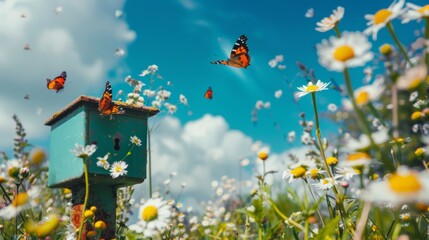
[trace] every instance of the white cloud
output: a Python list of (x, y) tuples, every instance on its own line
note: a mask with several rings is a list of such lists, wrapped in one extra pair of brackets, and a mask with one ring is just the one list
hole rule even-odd
[[(2, 85), (0, 89), (0, 107), (2, 111), (0, 118), (0, 131), (2, 135), (0, 142), (0, 149), (10, 148), (14, 132), (13, 114), (17, 114), (27, 131), (30, 141), (47, 138), (49, 131), (48, 127), (43, 126), (44, 121), (55, 112), (80, 95), (84, 95), (95, 86), (103, 86), (107, 78), (107, 73), (118, 66), (120, 60), (112, 54), (118, 47), (126, 49), (126, 45), (133, 41), (136, 35), (122, 18), (117, 18), (112, 14), (115, 10), (123, 8), (124, 1), (43, 1), (21, 0), (0, 1), (0, 15), (2, 19), (0, 24), (0, 77)], [(67, 71), (68, 76), (64, 91), (58, 94), (46, 88), (46, 78), (53, 78), (63, 71)], [(55, 10), (60, 5), (64, 11), (59, 14), (55, 14)], [(28, 43), (32, 50), (24, 50), (23, 46)], [(26, 93), (30, 96), (30, 100), (23, 100)], [(37, 114), (38, 110), (42, 109), (41, 114)]]
[(179, 0), (179, 2), (182, 6), (188, 10), (194, 10), (197, 6), (197, 4), (192, 0)]
[[(209, 200), (215, 195), (210, 183), (214, 180), (218, 181), (224, 176), (237, 179), (241, 176), (241, 180), (256, 183), (256, 175), (262, 174), (262, 162), (257, 159), (257, 153), (261, 147), (266, 145), (253, 139), (241, 132), (230, 128), (223, 117), (206, 114), (202, 118), (189, 122), (182, 126), (178, 119), (170, 116), (159, 119), (155, 119), (155, 123), (150, 124), (156, 128), (151, 136), (153, 189), (160, 192), (163, 197), (163, 181), (169, 178), (172, 172), (178, 172), (177, 176), (173, 177), (171, 183), (171, 191), (173, 196), (177, 196), (183, 182), (188, 183), (179, 201), (184, 201), (186, 205), (193, 205), (198, 208), (198, 203)], [(285, 183), (281, 180), (281, 176), (289, 161), (289, 154), (293, 154), (299, 158), (304, 158), (308, 148), (296, 148), (280, 153), (270, 153), (265, 166), (266, 171), (276, 170), (277, 173), (269, 175), (267, 179), (267, 184), (273, 184), (275, 189), (279, 191), (285, 187)], [(142, 196), (148, 197), (148, 179), (142, 184), (137, 186), (134, 196), (138, 202)], [(240, 161), (247, 157), (250, 161), (250, 165), (246, 167), (240, 167)], [(242, 193), (249, 192), (250, 188), (244, 188)]]

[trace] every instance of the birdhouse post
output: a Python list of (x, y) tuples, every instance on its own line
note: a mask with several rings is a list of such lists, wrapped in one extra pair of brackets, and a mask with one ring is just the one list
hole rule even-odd
[[(157, 109), (146, 107), (135, 107), (127, 105), (122, 106), (126, 113), (120, 115), (108, 116), (101, 116), (98, 110), (98, 98), (80, 96), (63, 109), (56, 113), (46, 121), (45, 125), (51, 126), (49, 174), (48, 185), (53, 188), (68, 188), (72, 190), (72, 208), (71, 219), (74, 226), (79, 227), (81, 217), (84, 211), (83, 204), (85, 195), (84, 162), (69, 151), (77, 144), (84, 145), (97, 144), (97, 151), (86, 161), (89, 178), (89, 193), (87, 209), (91, 206), (96, 206), (95, 220), (103, 220), (106, 224), (107, 228), (103, 231), (102, 238), (107, 239), (115, 239), (117, 188), (142, 183), (146, 178), (147, 148), (146, 150), (148, 118), (158, 113)], [(128, 165), (126, 175), (113, 179), (109, 171), (96, 165), (97, 157), (103, 157), (110, 152), (109, 163), (111, 164), (127, 155), (131, 145), (130, 136), (137, 136), (141, 141), (143, 146), (133, 148), (132, 153), (124, 160)], [(88, 229), (84, 227), (82, 234), (82, 239), (86, 239), (86, 233)]]

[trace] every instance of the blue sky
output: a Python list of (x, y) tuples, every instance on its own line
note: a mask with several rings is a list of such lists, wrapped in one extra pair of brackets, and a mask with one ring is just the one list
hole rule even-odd
[[(187, 181), (191, 193), (202, 194), (202, 188), (192, 181), (192, 177), (201, 177), (203, 183), (208, 184), (213, 179), (225, 175), (236, 177), (239, 159), (252, 155), (251, 147), (257, 140), (272, 149), (273, 159), (284, 160), (288, 149), (299, 146), (299, 135), (298, 114), (303, 110), (312, 121), (312, 109), (309, 98), (302, 98), (298, 104), (293, 102), (293, 92), (306, 81), (297, 76), (298, 68), (295, 63), (299, 61), (315, 70), (317, 78), (328, 82), (332, 77), (341, 85), (343, 76), (339, 73), (330, 72), (319, 65), (315, 45), (333, 34), (333, 32), (322, 33), (315, 31), (316, 22), (330, 15), (337, 6), (345, 7), (345, 15), (339, 26), (342, 31), (363, 31), (366, 27), (365, 15), (388, 7), (392, 1), (279, 1), (212, 1), (190, 0), (132, 1), (117, 0), (101, 1), (72, 1), (56, 0), (50, 1), (9, 0), (0, 2), (0, 16), (4, 17), (0, 24), (0, 77), (2, 85), (0, 89), (0, 105), (3, 110), (0, 116), (0, 149), (11, 149), (14, 132), (13, 113), (21, 118), (31, 143), (48, 149), (49, 127), (42, 125), (47, 118), (80, 95), (102, 96), (106, 80), (111, 81), (114, 93), (121, 89), (126, 93), (132, 90), (124, 81), (127, 74), (148, 84), (148, 78), (138, 76), (148, 66), (154, 64), (159, 65), (159, 73), (165, 78), (156, 82), (165, 86), (167, 81), (171, 81), (172, 102), (178, 104), (179, 94), (184, 94), (188, 99), (189, 107), (180, 105), (177, 113), (165, 119), (154, 134), (155, 171), (160, 181), (173, 171), (190, 173), (177, 181)], [(213, 65), (210, 61), (227, 58), (237, 38), (243, 34), (247, 35), (252, 64), (246, 69), (235, 69), (227, 66)], [(393, 25), (403, 43), (408, 44), (415, 39), (413, 32), (415, 28), (423, 28), (423, 24), (412, 23), (403, 25), (396, 19)], [(57, 93), (46, 89), (46, 78), (53, 78), (64, 70), (68, 71), (68, 77), (64, 91)], [(319, 109), (325, 111), (329, 102), (340, 103), (340, 96), (335, 90), (318, 94)], [(271, 101), (271, 109), (259, 111), (257, 125), (251, 123), (251, 112), (257, 100)], [(384, 43), (392, 41), (386, 29), (382, 29), (373, 45), (374, 53)], [(284, 55), (285, 70), (271, 69), (268, 64), (269, 60), (280, 54)], [(363, 67), (352, 70), (354, 86), (362, 85)], [(323, 119), (322, 132), (327, 136), (336, 130), (335, 124)], [(292, 130), (297, 131), (298, 141), (294, 144), (287, 143), (282, 135)], [(204, 98), (203, 94), (210, 85), (214, 90), (214, 98), (210, 101)], [(123, 48), (126, 54), (121, 57), (113, 56), (116, 48)], [(309, 8), (314, 8), (314, 17), (306, 19), (305, 14)], [(283, 96), (279, 99), (274, 99), (274, 91), (283, 89)], [(115, 10), (123, 10), (123, 16), (115, 18)], [(281, 133), (272, 125), (276, 121), (282, 128)], [(428, 3), (422, 0), (415, 0), (414, 4), (423, 5)], [(289, 88), (285, 82), (294, 80), (294, 85)], [(28, 51), (22, 48), (26, 43), (32, 48)], [(31, 95), (29, 100), (23, 99), (26, 94)]]

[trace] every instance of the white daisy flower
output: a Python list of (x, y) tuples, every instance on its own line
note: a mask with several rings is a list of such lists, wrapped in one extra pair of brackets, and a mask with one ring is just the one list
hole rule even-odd
[(332, 188), (333, 186), (338, 184), (338, 182), (333, 178), (322, 178), (318, 183), (312, 184), (314, 186), (322, 190), (328, 190)]
[(402, 15), (402, 23), (407, 23), (413, 20), (422, 20), (420, 19), (425, 18), (429, 17), (429, 4), (422, 7), (414, 4), (412, 3), (406, 3), (407, 12), (406, 13)]
[(321, 81), (319, 79), (315, 85), (311, 82), (308, 83), (308, 85), (303, 85), (302, 87), (298, 87), (298, 90), (302, 91), (297, 93), (296, 92), (296, 97), (302, 97), (308, 94), (309, 93), (321, 91), (326, 90), (328, 90), (327, 86), (331, 83), (330, 82), (326, 83), (324, 83)]
[(347, 182), (351, 180), (354, 176), (359, 175), (359, 174), (355, 169), (351, 167), (347, 167), (343, 168), (336, 167), (337, 172), (335, 177), (336, 179), (340, 179), (342, 181), (347, 181)]
[[(350, 136), (347, 137), (344, 142), (344, 146), (347, 150), (352, 151), (361, 150), (365, 149), (369, 147), (371, 143), (369, 137), (365, 134), (361, 134), (358, 139), (356, 139)], [(371, 133), (372, 138), (375, 144), (379, 145), (384, 143), (388, 141), (389, 140), (388, 129), (386, 128), (382, 128), (382, 129), (376, 132)]]
[(275, 68), (276, 67), (278, 63), (275, 59), (271, 59), (268, 63), (268, 64), (271, 68)]
[(155, 96), (156, 94), (156, 92), (152, 90), (148, 89), (146, 89), (143, 91), (143, 95), (144, 95), (150, 98)]
[(163, 90), (158, 91), (157, 93), (156, 100), (164, 101), (169, 99), (171, 95), (171, 92), (163, 89)]
[(280, 64), (276, 67), (280, 70), (282, 70), (286, 69), (286, 65)]
[(344, 167), (361, 167), (366, 166), (370, 164), (372, 159), (370, 155), (364, 152), (354, 152), (356, 153), (351, 153), (347, 155), (347, 156), (344, 160), (340, 161), (339, 166)]
[(337, 105), (332, 103), (328, 104), (328, 110), (331, 112), (336, 112), (338, 109)]
[(294, 141), (296, 137), (296, 132), (294, 131), (290, 131), (288, 134), (288, 142), (290, 143)]
[(169, 103), (165, 103), (164, 106), (168, 109), (168, 113), (170, 114), (174, 114), (177, 110), (177, 106)]
[(427, 69), (425, 65), (421, 64), (420, 65), (407, 69), (403, 75), (399, 77), (396, 84), (397, 84), (398, 89), (404, 90), (408, 90), (413, 89), (420, 85), (420, 83), (426, 81), (427, 75)]
[(36, 187), (32, 187), (32, 188), (25, 192), (21, 192), (14, 196), (13, 200), (12, 201), (9, 205), (4, 207), (0, 209), (0, 217), (4, 219), (8, 220), (15, 217), (21, 212), (26, 209), (30, 208), (34, 200), (39, 196), (40, 190), (40, 189)]
[(345, 10), (343, 7), (339, 6), (338, 5), (337, 9), (333, 10), (333, 13), (328, 17), (323, 18), (320, 22), (316, 23), (318, 27), (316, 27), (316, 31), (323, 32), (324, 32), (328, 31), (336, 26), (343, 17), (344, 15)]
[(186, 97), (182, 94), (180, 94), (179, 99), (182, 104), (187, 105), (188, 105), (188, 101)]
[(314, 9), (312, 8), (310, 8), (306, 11), (305, 16), (307, 18), (312, 18), (314, 15)]
[(127, 174), (127, 170), (125, 169), (129, 166), (123, 161), (117, 161), (112, 164), (110, 170), (110, 176), (111, 174), (112, 178), (116, 178), (120, 176), (126, 175)]
[(135, 145), (137, 146), (141, 146), (141, 140), (136, 136), (131, 136), (130, 138), (130, 142)]
[(151, 237), (163, 232), (163, 231), (167, 229), (172, 215), (172, 211), (170, 205), (166, 204), (168, 203), (159, 198), (148, 199), (139, 209), (139, 220), (137, 223), (130, 226), (129, 229), (138, 233), (142, 233), (146, 237)]
[(265, 103), (261, 100), (257, 100), (257, 102), (255, 104), (255, 108), (258, 110), (263, 108), (264, 104)]
[(275, 98), (279, 99), (282, 95), (283, 94), (282, 90), (278, 89), (280, 90), (275, 91), (274, 95), (275, 97)]
[(382, 9), (378, 11), (373, 15), (371, 14), (366, 14), (364, 19), (368, 20), (367, 26), (368, 24), (368, 28), (364, 30), (364, 33), (368, 35), (372, 34), (373, 41), (377, 39), (377, 34), (380, 29), (384, 27), (392, 20), (396, 18), (401, 15), (404, 11), (403, 7), (405, 3), (405, 0), (398, 0), (400, 1), (395, 1), (386, 9)]
[(384, 78), (377, 78), (374, 82), (373, 84), (363, 86), (358, 88), (354, 91), (354, 95), (356, 100), (357, 105), (361, 106), (365, 105), (369, 102), (372, 102), (378, 100), (384, 94), (385, 90)]
[(85, 147), (81, 145), (77, 144), (75, 144), (75, 148), (70, 151), (74, 154), (79, 158), (83, 158), (82, 159), (89, 157), (97, 150), (97, 146), (95, 144), (87, 145)]
[(143, 77), (149, 74), (155, 74), (158, 69), (158, 66), (156, 65), (151, 65), (146, 68), (148, 69), (143, 70), (141, 74), (138, 76), (142, 76)]
[(376, 202), (385, 204), (388, 203), (394, 206), (399, 206), (406, 203), (427, 202), (429, 198), (429, 175), (426, 173), (419, 173), (411, 170), (403, 166), (398, 168), (397, 172), (387, 176), (385, 180), (378, 182), (371, 182), (366, 191), (362, 194), (361, 198), (366, 201)]
[(108, 153), (103, 157), (97, 157), (98, 160), (96, 164), (99, 167), (101, 167), (105, 169), (106, 170), (108, 170), (110, 167), (110, 165), (108, 161), (107, 162), (109, 155), (109, 153)]
[(371, 50), (371, 44), (365, 35), (359, 32), (344, 32), (340, 38), (333, 36), (329, 40), (324, 39), (321, 43), (316, 46), (320, 64), (327, 68), (331, 70), (340, 72), (349, 67), (356, 67), (365, 65), (365, 63), (373, 59), (373, 53), (369, 51)]
[(152, 106), (159, 109), (160, 107), (161, 109), (161, 102), (156, 100), (152, 101)]

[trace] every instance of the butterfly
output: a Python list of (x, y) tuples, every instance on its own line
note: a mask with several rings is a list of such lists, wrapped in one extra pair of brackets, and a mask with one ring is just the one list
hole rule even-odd
[(250, 59), (249, 50), (246, 43), (247, 39), (246, 35), (241, 35), (236, 42), (233, 47), (232, 51), (231, 51), (229, 59), (225, 60), (220, 60), (210, 62), (213, 64), (220, 64), (227, 65), (238, 68), (247, 68), (250, 64)]
[(213, 97), (213, 92), (211, 87), (209, 87), (206, 91), (204, 95), (205, 98), (211, 100)]
[(122, 114), (126, 112), (120, 106), (116, 105), (112, 102), (112, 89), (109, 81), (107, 81), (106, 84), (105, 89), (101, 98), (99, 102), (99, 106), (98, 109), (102, 115)]
[(55, 77), (53, 80), (49, 79), (47, 79), (47, 88), (51, 90), (56, 90), (57, 93), (64, 88), (64, 85), (66, 81), (67, 75), (66, 71), (63, 71), (60, 76)]

